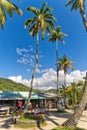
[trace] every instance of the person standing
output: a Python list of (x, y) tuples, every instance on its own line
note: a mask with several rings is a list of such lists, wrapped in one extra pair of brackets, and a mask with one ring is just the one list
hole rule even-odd
[(22, 105), (23, 105), (22, 101), (19, 100), (18, 103), (18, 117), (22, 111)]

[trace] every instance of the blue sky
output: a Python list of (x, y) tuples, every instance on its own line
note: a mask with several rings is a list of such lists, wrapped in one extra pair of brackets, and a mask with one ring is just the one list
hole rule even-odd
[[(4, 31), (2, 31), (0, 26), (0, 77), (5, 78), (9, 78), (17, 82), (20, 82), (29, 86), (29, 84), (33, 69), (35, 60), (35, 39), (30, 36), (28, 32), (28, 28), (24, 30), (24, 23), (27, 19), (32, 17), (33, 15), (30, 13), (26, 13), (26, 8), (29, 6), (33, 6), (39, 8), (40, 8), (42, 4), (45, 0), (36, 0), (38, 1), (32, 0), (33, 1), (25, 0), (27, 1), (22, 0), (19, 2), (11, 0), (23, 10), (23, 15), (19, 17), (17, 14), (14, 14), (12, 19), (7, 16), (7, 20), (6, 22)], [(67, 78), (67, 82), (72, 81), (76, 79), (76, 81), (80, 79), (84, 76), (87, 69), (87, 34), (85, 30), (84, 26), (82, 22), (81, 16), (79, 12), (72, 11), (71, 13), (70, 8), (71, 7), (65, 7), (65, 2), (66, 4), (67, 0), (60, 0), (56, 1), (52, 0), (47, 0), (45, 1), (49, 4), (47, 5), (53, 8), (53, 13), (57, 20), (56, 24), (57, 26), (61, 26), (62, 30), (61, 31), (68, 34), (68, 36), (64, 38), (66, 45), (63, 44), (59, 42), (59, 57), (62, 57), (64, 53), (65, 54), (73, 61), (74, 61), (74, 66), (75, 68), (73, 72), (69, 71), (68, 77)], [(55, 44), (53, 43), (48, 43), (48, 37), (46, 36), (43, 42), (39, 36), (39, 66), (35, 79), (34, 86), (38, 88), (40, 88), (41, 85), (44, 90), (47, 86), (49, 88), (53, 88), (55, 87), (56, 77), (56, 69), (55, 62), (56, 64), (55, 49)], [(60, 84), (63, 84), (63, 79), (61, 76), (63, 76), (63, 72), (61, 70), (60, 74)]]

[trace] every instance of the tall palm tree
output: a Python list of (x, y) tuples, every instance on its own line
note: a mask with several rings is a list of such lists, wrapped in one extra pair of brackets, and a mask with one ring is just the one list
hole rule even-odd
[(7, 19), (6, 14), (10, 14), (9, 15), (11, 18), (13, 16), (13, 12), (15, 12), (19, 15), (22, 15), (22, 13), (21, 9), (20, 9), (14, 4), (8, 0), (0, 0), (0, 24), (3, 30), (4, 28), (4, 26)]
[(87, 32), (87, 25), (86, 12), (86, 8), (85, 10), (86, 6), (86, 0), (68, 0), (68, 3), (67, 1), (66, 6), (71, 5), (71, 12), (73, 10), (77, 10), (75, 11), (79, 10), (81, 14), (83, 23), (86, 30)]
[(86, 73), (85, 82), (85, 86), (82, 98), (80, 101), (78, 106), (70, 118), (69, 118), (61, 125), (66, 126), (76, 126), (80, 117), (81, 116), (83, 111), (84, 111), (85, 106), (87, 102), (87, 71)]
[[(66, 36), (68, 35), (62, 32), (61, 33), (61, 28), (62, 27), (58, 26), (56, 27), (55, 28), (55, 29), (51, 31), (50, 35), (50, 39), (49, 37), (48, 42), (55, 42), (56, 44), (56, 64), (58, 61), (58, 41), (63, 42), (61, 43), (65, 43), (65, 41), (63, 39), (64, 36)], [(59, 78), (58, 65), (57, 63), (56, 67), (57, 75), (57, 96), (59, 96), (59, 84), (58, 86)]]
[(59, 58), (59, 60), (57, 64), (59, 65), (59, 70), (64, 70), (64, 104), (66, 108), (66, 96), (65, 92), (66, 86), (66, 75), (68, 72), (68, 68), (72, 69), (73, 71), (74, 67), (72, 66), (73, 62), (74, 61), (70, 61), (68, 57), (65, 55), (64, 54), (62, 58)]
[(38, 37), (40, 32), (41, 32), (42, 39), (44, 39), (45, 33), (47, 31), (53, 30), (52, 29), (54, 25), (54, 23), (56, 20), (52, 13), (52, 8), (48, 7), (47, 8), (47, 3), (43, 3), (43, 4), (41, 8), (42, 9), (38, 9), (34, 7), (28, 7), (27, 10), (28, 11), (32, 12), (34, 15), (34, 17), (30, 18), (26, 21), (24, 25), (25, 27), (27, 26), (29, 27), (29, 31), (30, 35), (34, 37), (36, 36), (36, 62), (33, 73), (32, 74), (31, 82), (30, 83), (30, 87), (28, 99), (28, 103), (30, 103), (31, 92), (32, 92), (33, 87), (33, 83), (36, 72), (38, 65), (38, 39), (39, 41)]

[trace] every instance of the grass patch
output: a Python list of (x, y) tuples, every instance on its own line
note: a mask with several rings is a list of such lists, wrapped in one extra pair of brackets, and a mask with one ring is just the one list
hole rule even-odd
[(25, 113), (21, 113), (21, 114), (20, 118), (17, 119), (15, 125), (16, 129), (17, 127), (20, 128), (29, 128), (34, 127), (32, 128), (39, 126), (46, 126), (47, 124), (45, 118), (44, 120), (44, 115), (42, 114), (38, 115), (34, 115), (27, 113), (23, 114)]
[(26, 125), (22, 124), (15, 124), (14, 127), (19, 128), (28, 128), (37, 127), (37, 125), (29, 124)]
[(43, 126), (47, 126), (47, 122), (45, 121), (40, 125)]
[(29, 117), (21, 116), (19, 119), (19, 120), (24, 121), (33, 121), (35, 120)]
[(52, 129), (53, 130), (85, 130), (83, 128), (73, 127), (66, 127), (60, 126)]

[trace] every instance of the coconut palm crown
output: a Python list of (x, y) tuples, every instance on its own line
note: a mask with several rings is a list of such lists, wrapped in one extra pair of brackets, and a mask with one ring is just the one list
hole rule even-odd
[(63, 39), (64, 36), (66, 36), (68, 35), (62, 32), (61, 33), (61, 28), (62, 27), (58, 26), (56, 27), (55, 28), (55, 29), (51, 31), (49, 40), (47, 41), (50, 42), (55, 42), (57, 39), (63, 43), (65, 43), (65, 41)]
[(86, 0), (68, 0), (68, 3), (67, 1), (66, 6), (71, 5), (71, 11), (74, 10), (78, 11), (79, 10), (80, 11), (83, 23), (86, 30), (87, 32), (87, 25), (86, 12)]
[(68, 3), (67, 1), (66, 6), (71, 5), (71, 12), (73, 10), (77, 10), (75, 11), (80, 10), (81, 6), (81, 4), (84, 8), (85, 10), (85, 0), (68, 0)]
[(41, 30), (43, 40), (44, 38), (46, 29), (48, 31), (52, 30), (53, 26), (54, 28), (54, 23), (56, 20), (52, 13), (50, 12), (52, 12), (52, 8), (51, 7), (47, 7), (47, 3), (44, 3), (40, 9), (38, 9), (34, 7), (28, 7), (27, 10), (28, 11), (32, 12), (35, 16), (34, 17), (27, 20), (24, 25), (26, 29), (26, 25), (27, 26), (29, 27), (29, 31), (30, 33), (33, 37)]
[(60, 60), (56, 63), (59, 64), (59, 70), (63, 70), (62, 69), (64, 70), (64, 74), (67, 74), (68, 72), (68, 68), (72, 69), (73, 71), (74, 68), (71, 64), (75, 63), (74, 62), (69, 60), (69, 58), (65, 55), (63, 55), (63, 57), (58, 59)]
[(0, 0), (0, 24), (2, 29), (4, 29), (5, 21), (6, 23), (7, 18), (6, 14), (7, 14), (11, 17), (12, 17), (14, 12), (15, 12), (19, 15), (22, 15), (22, 13), (21, 9), (20, 9), (14, 4), (8, 0)]

